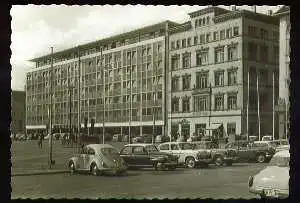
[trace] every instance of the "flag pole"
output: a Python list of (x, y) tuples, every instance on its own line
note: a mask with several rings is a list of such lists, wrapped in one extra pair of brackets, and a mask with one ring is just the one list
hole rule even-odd
[(248, 85), (247, 100), (247, 140), (249, 140), (249, 96), (250, 92), (249, 94), (250, 90), (250, 82), (249, 78), (250, 80), (249, 73), (249, 69), (248, 71), (248, 77), (247, 75), (248, 84), (246, 85)]
[(272, 113), (273, 117), (272, 120), (273, 118), (272, 127), (272, 132), (273, 140), (275, 140), (275, 79), (274, 70), (273, 73), (273, 89), (272, 87), (273, 91), (273, 106)]
[(258, 115), (258, 126), (259, 140), (261, 140), (261, 130), (260, 126), (261, 128), (260, 123), (260, 103), (259, 88), (259, 84), (258, 77), (259, 77), (257, 74), (257, 101)]

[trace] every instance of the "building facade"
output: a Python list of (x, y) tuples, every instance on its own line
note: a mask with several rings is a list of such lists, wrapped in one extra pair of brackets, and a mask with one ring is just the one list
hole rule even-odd
[[(27, 110), (26, 127), (28, 131), (46, 130), (49, 124), (50, 100), (51, 87), (53, 91), (52, 107), (53, 127), (56, 131), (64, 131), (75, 130), (79, 120), (82, 128), (86, 119), (88, 128), (90, 129), (92, 118), (95, 122), (95, 133), (102, 133), (103, 123), (107, 133), (119, 133), (126, 134), (130, 131), (135, 134), (152, 133), (154, 123), (157, 133), (162, 133), (165, 125), (165, 72), (167, 53), (165, 48), (168, 43), (166, 42), (168, 29), (178, 24), (167, 21), (160, 23), (84, 45), (71, 49), (34, 59), (37, 67), (27, 72), (26, 106)], [(53, 66), (50, 65), (53, 55)], [(51, 67), (53, 67), (52, 76), (51, 80)], [(81, 113), (78, 116), (78, 108)]]
[[(196, 134), (202, 133), (207, 135), (215, 129), (221, 127), (228, 134), (240, 134), (259, 135), (272, 134), (272, 112), (273, 106), (272, 102), (273, 78), (273, 72), (276, 85), (278, 81), (278, 56), (279, 52), (278, 41), (279, 29), (278, 22), (275, 17), (244, 10), (227, 10), (216, 7), (209, 7), (189, 14), (191, 20), (170, 30), (170, 54), (168, 80), (170, 85), (168, 89), (169, 100), (168, 105), (169, 110), (168, 131), (169, 135), (177, 132), (186, 137)], [(275, 89), (275, 101), (278, 96)], [(260, 101), (258, 109), (258, 97)]]
[(25, 99), (26, 101), (25, 91), (12, 91), (11, 98), (11, 132), (12, 134), (23, 133), (21, 134), (25, 133), (25, 108)]
[(290, 8), (287, 6), (282, 6), (275, 14), (275, 16), (279, 17), (280, 21), (280, 41), (279, 45), (280, 49), (279, 60), (279, 101), (278, 105), (279, 123), (279, 137), (284, 138), (288, 135), (289, 123), (289, 96), (290, 74), (289, 63), (290, 65), (290, 25), (291, 27), (290, 20)]

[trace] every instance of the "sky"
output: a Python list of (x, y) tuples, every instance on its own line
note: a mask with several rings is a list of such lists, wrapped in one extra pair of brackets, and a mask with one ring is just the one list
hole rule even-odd
[[(12, 66), (12, 70), (11, 74), (12, 78), (11, 85), (12, 90), (24, 90), (26, 72), (36, 65), (28, 60), (50, 53), (50, 47), (54, 46), (54, 52), (97, 40), (131, 30), (163, 21), (170, 20), (178, 23), (182, 23), (189, 20), (188, 13), (207, 7), (205, 6), (190, 6), (186, 5), (180, 6), (145, 6), (141, 5), (131, 6), (111, 5), (99, 6), (87, 6), (45, 5), (14, 5), (10, 11), (12, 18), (11, 26), (12, 30), (11, 41), (11, 47), (12, 53), (10, 61)], [(276, 12), (280, 6), (257, 6), (257, 12), (265, 13), (269, 10)], [(252, 6), (239, 6), (236, 8), (246, 9), (250, 10)], [(225, 8), (230, 9), (230, 6), (219, 6)]]

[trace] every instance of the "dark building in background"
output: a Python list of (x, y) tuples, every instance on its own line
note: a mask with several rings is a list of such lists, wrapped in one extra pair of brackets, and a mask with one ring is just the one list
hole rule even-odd
[(25, 133), (25, 103), (26, 96), (25, 91), (12, 91), (11, 110), (11, 118), (12, 116), (11, 125), (11, 133), (17, 134), (18, 133)]

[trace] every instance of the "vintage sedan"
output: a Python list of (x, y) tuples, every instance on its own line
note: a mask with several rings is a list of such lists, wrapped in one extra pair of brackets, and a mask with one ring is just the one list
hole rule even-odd
[(120, 156), (124, 159), (128, 166), (128, 167), (149, 168), (155, 168), (155, 170), (162, 169), (164, 169), (175, 170), (177, 166), (178, 162), (177, 157), (160, 152), (158, 150), (155, 145), (151, 144), (141, 143), (137, 143), (135, 144), (129, 144), (124, 146), (124, 147), (120, 152)]
[(241, 162), (242, 161), (255, 161), (259, 163), (263, 163), (270, 160), (274, 154), (275, 152), (275, 148), (270, 145), (262, 143), (255, 143), (244, 140), (240, 140), (238, 141), (237, 141), (226, 144), (225, 148), (228, 149), (232, 149), (237, 151), (237, 161)]
[(207, 166), (212, 160), (211, 153), (207, 150), (196, 150), (196, 152), (193, 148), (193, 146), (191, 143), (183, 142), (165, 142), (167, 143), (160, 144), (158, 147), (161, 152), (164, 152), (178, 157), (178, 162), (180, 165), (184, 165), (189, 168), (194, 168), (200, 165), (204, 165)]
[(284, 150), (276, 153), (271, 160), (268, 166), (264, 169), (254, 176), (250, 176), (248, 181), (249, 191), (252, 193), (259, 195), (263, 198), (287, 198), (289, 195), (289, 167), (290, 155), (288, 150)]
[(117, 174), (123, 174), (126, 172), (127, 168), (126, 162), (119, 156), (117, 149), (112, 146), (108, 144), (91, 144), (84, 146), (81, 150), (80, 154), (74, 156), (69, 159), (67, 164), (69, 169), (72, 174), (78, 171), (85, 171), (89, 172), (93, 175), (101, 175), (106, 173)]

